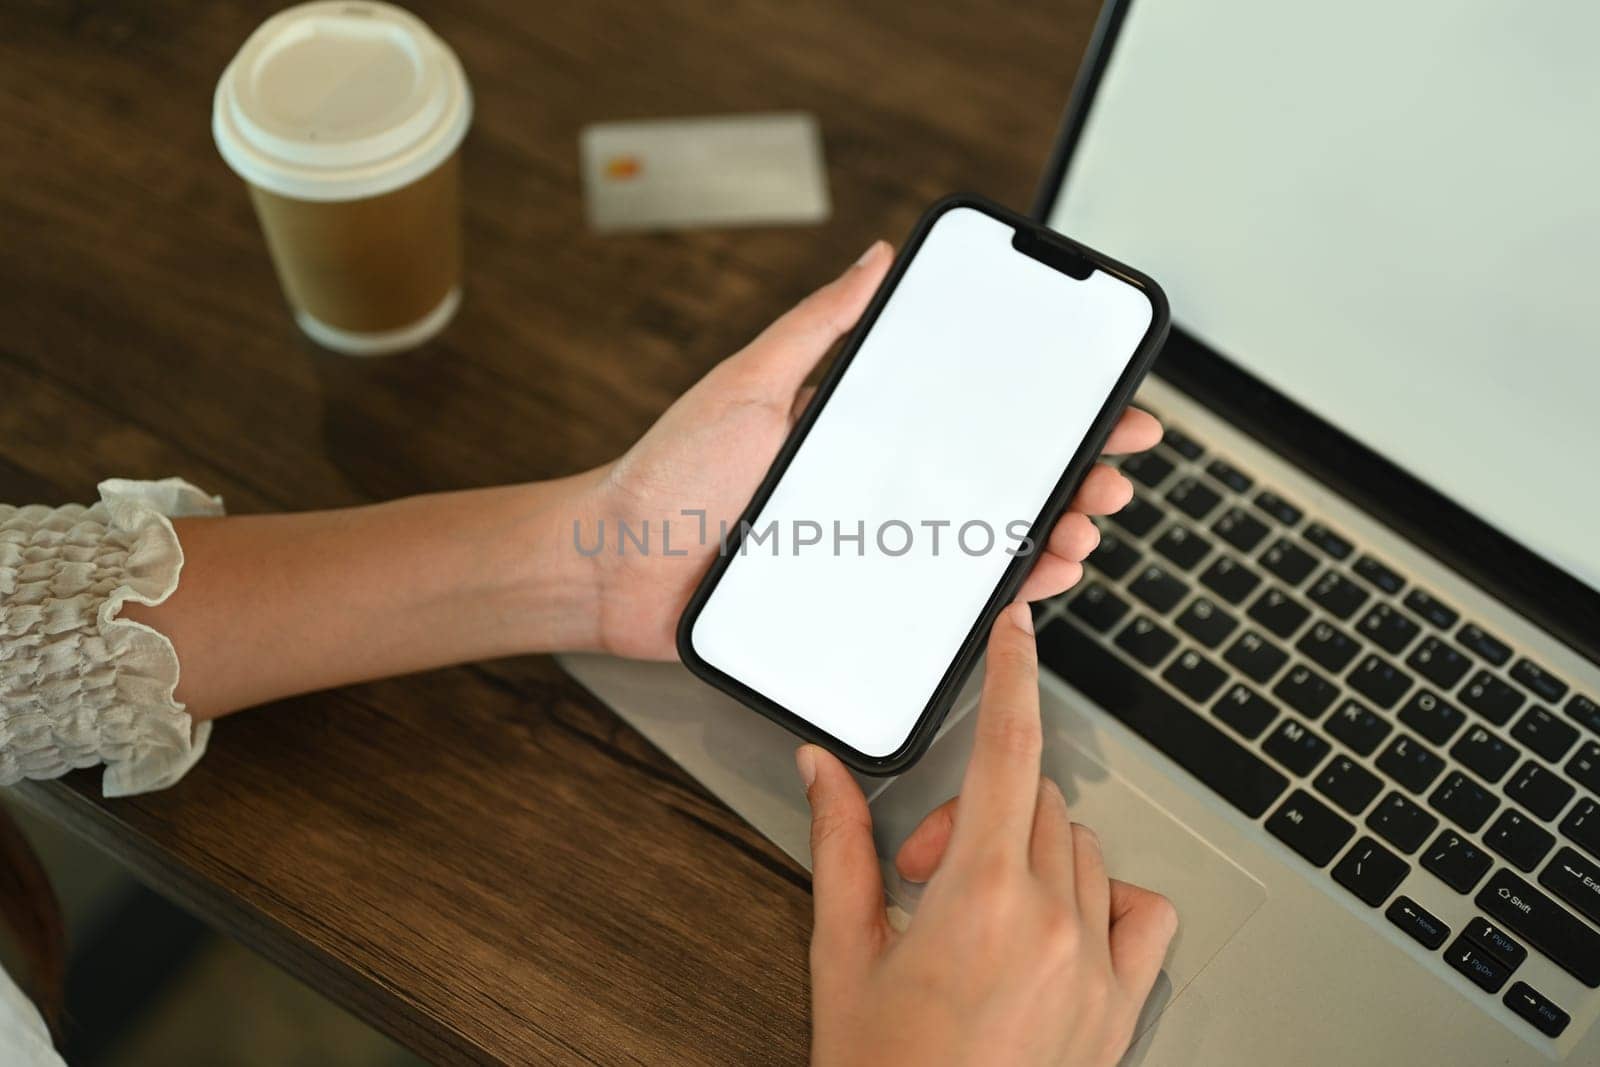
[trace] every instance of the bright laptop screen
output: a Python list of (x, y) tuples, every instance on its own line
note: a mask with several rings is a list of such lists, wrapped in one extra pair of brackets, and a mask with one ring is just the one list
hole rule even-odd
[(1600, 589), (1600, 63), (1600, 3), (1519, 4), (1493, 0), (1357, 0), (1335, 5), (1284, 4), (1279, 0), (1133, 0), (1048, 224), (1146, 270), (1167, 289), (1175, 324), (1576, 577)]

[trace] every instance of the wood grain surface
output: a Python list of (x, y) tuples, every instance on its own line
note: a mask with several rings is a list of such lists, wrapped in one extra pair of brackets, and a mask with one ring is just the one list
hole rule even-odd
[[(417, 2), (412, 5), (462, 56), (478, 107), (464, 151), (466, 301), (453, 327), (423, 351), (373, 362), (328, 355), (298, 336), (285, 311), (244, 190), (213, 148), (208, 119), (216, 76), (272, 4), (9, 0), (0, 11), (0, 499), (16, 503), (91, 500), (99, 478), (181, 475), (225, 497), (232, 512), (338, 506), (424, 491), (556, 476), (595, 465), (624, 449), (679, 392), (879, 235), (898, 240), (930, 200), (961, 188), (1026, 208), (1095, 16), (1092, 3), (688, 2)], [(26, 790), (28, 799), (90, 837), (146, 881), (426, 1056), (447, 1062), (798, 1063), (805, 1059), (809, 877), (544, 659), (530, 657), (361, 686), (243, 713), (218, 723), (207, 758), (174, 790), (104, 802), (92, 771)], [(598, 237), (584, 227), (575, 148), (580, 127), (601, 119), (809, 109), (823, 127), (835, 214), (824, 226)]]

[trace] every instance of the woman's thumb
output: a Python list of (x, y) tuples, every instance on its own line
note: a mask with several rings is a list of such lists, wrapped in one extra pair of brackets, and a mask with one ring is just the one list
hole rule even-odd
[(734, 358), (760, 380), (763, 389), (775, 398), (791, 398), (833, 344), (858, 321), (885, 276), (892, 258), (892, 249), (882, 240), (874, 242), (852, 266), (836, 279), (817, 290), (770, 325)]

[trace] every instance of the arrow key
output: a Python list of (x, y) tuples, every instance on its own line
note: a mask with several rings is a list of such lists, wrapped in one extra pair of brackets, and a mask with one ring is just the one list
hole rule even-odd
[(1527, 957), (1527, 949), (1481, 916), (1477, 916), (1469, 923), (1462, 933), (1462, 939), (1469, 941), (1506, 966), (1510, 971), (1514, 971)]
[(1554, 1038), (1559, 1036), (1570, 1022), (1570, 1017), (1567, 1013), (1526, 983), (1520, 981), (1513, 984), (1503, 998), (1503, 1003), (1518, 1015), (1548, 1037)]
[(1445, 958), (1451, 966), (1488, 993), (1497, 993), (1510, 977), (1511, 969), (1497, 959), (1482, 950), (1463, 935), (1457, 938), (1446, 951)]
[(1423, 946), (1431, 950), (1437, 950), (1450, 935), (1450, 927), (1407, 896), (1402, 895), (1395, 898), (1384, 914), (1389, 920)]

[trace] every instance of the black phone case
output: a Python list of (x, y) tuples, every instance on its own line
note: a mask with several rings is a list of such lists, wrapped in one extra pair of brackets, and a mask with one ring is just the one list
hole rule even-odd
[[(1160, 287), (1147, 276), (985, 199), (971, 194), (954, 194), (933, 204), (919, 220), (864, 315), (849, 336), (709, 570), (692, 595), (677, 628), (677, 646), (681, 659), (695, 675), (777, 722), (805, 740), (824, 746), (857, 771), (877, 776), (900, 773), (914, 764), (928, 748), (955, 698), (986, 645), (987, 636), (1001, 610), (1014, 599), (1033, 564), (1034, 555), (1102, 451), (1109, 434), (1160, 351), (1170, 325), (1169, 305)], [(694, 651), (691, 636), (695, 621), (733, 559), (739, 555), (741, 529), (753, 525), (938, 217), (957, 207), (973, 208), (1015, 228), (1014, 247), (1069, 274), (1073, 263), (1083, 263), (1123, 279), (1148, 295), (1153, 311), (1151, 323), (1084, 440), (1032, 524), (1028, 536), (1035, 552), (1017, 555), (1008, 566), (901, 748), (887, 757), (872, 757), (852, 748), (710, 664)]]

